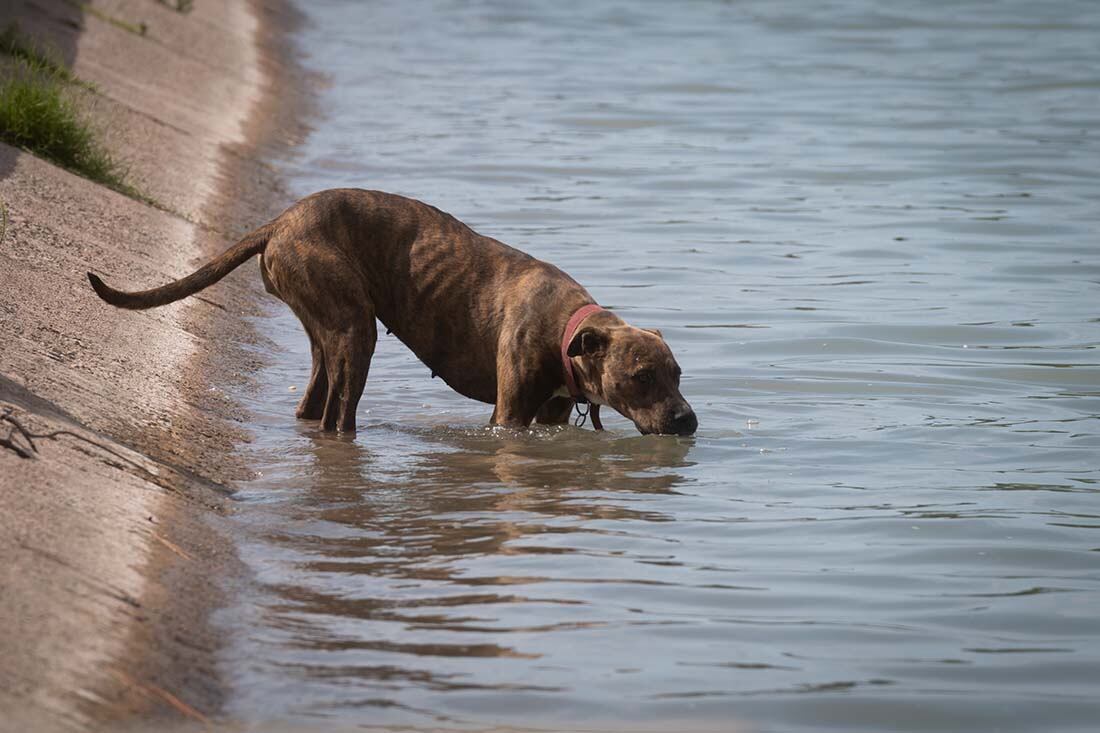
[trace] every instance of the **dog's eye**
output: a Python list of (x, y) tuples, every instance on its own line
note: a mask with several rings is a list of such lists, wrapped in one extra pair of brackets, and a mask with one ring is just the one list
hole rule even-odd
[(654, 380), (654, 374), (650, 371), (642, 371), (633, 375), (633, 378), (641, 384), (651, 384)]

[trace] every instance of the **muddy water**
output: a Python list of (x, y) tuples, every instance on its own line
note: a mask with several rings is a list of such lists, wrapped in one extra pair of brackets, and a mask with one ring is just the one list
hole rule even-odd
[(695, 439), (639, 437), (625, 420), (608, 415), (605, 435), (575, 428), (509, 433), (484, 428), (491, 408), (453, 395), (390, 336), (381, 338), (353, 440), (324, 436), (291, 417), (309, 368), (305, 341), (291, 315), (276, 305), (262, 327), (280, 343), (254, 396), (257, 480), (239, 493), (238, 536), (256, 583), (223, 618), (233, 638), (222, 663), (235, 688), (231, 715), (259, 731), (277, 722), (304, 731), (364, 727), (570, 729), (1028, 731), (1095, 730), (1100, 714), (1100, 199), (1100, 5), (1093, 2), (895, 3), (855, 0), (831, 3), (303, 2), (312, 25), (301, 35), (310, 65), (331, 75), (322, 119), (291, 176), (297, 193), (353, 184), (424, 198), (487, 233), (560, 265), (632, 323), (662, 329), (684, 368), (684, 390), (702, 421)]

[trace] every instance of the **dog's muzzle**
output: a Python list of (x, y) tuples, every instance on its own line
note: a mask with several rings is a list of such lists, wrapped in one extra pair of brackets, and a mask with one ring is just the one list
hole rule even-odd
[(698, 424), (697, 416), (690, 407), (685, 406), (682, 410), (678, 411), (673, 417), (671, 432), (677, 435), (686, 436), (694, 434), (697, 430)]

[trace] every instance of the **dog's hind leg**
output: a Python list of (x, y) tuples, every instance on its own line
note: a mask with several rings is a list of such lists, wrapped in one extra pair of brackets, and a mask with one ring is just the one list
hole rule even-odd
[[(323, 350), (314, 333), (317, 327), (311, 327), (301, 313), (292, 304), (291, 308), (301, 323), (309, 339), (312, 361), (310, 379), (294, 415), (299, 419), (318, 420), (322, 418), (328, 390), (328, 383)], [(280, 300), (285, 300), (278, 291), (268, 271), (268, 261), (262, 253), (259, 257), (259, 266), (263, 283), (266, 291)]]
[(319, 420), (323, 417), (328, 391), (328, 377), (325, 362), (324, 350), (309, 328), (305, 328), (310, 342), (312, 357), (312, 364), (310, 380), (296, 411), (296, 417), (300, 419), (313, 420)]
[(374, 308), (360, 273), (340, 247), (319, 237), (289, 236), (275, 237), (268, 243), (263, 262), (267, 282), (298, 316), (311, 340), (313, 370), (309, 386), (299, 407), (299, 416), (320, 418), (324, 431), (353, 431), (355, 427), (355, 412), (364, 387), (377, 336)]
[(340, 331), (328, 332), (323, 335), (324, 366), (327, 377), (328, 389), (322, 419), (322, 428), (327, 431), (339, 430), (345, 432), (355, 431), (356, 410), (365, 385), (377, 337), (373, 308), (364, 315), (362, 322)]

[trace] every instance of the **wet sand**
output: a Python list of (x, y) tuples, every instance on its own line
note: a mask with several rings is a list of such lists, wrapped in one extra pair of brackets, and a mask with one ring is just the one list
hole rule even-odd
[[(107, 189), (0, 143), (0, 199), (7, 213), (0, 254), (0, 405), (33, 434), (62, 433), (33, 440), (38, 453), (31, 459), (0, 449), (0, 729), (48, 731), (206, 719), (218, 712), (222, 695), (213, 654), (218, 642), (207, 622), (239, 564), (219, 522), (230, 483), (248, 474), (232, 450), (248, 437), (243, 411), (225, 392), (247, 387), (257, 360), (249, 351), (259, 338), (242, 316), (258, 314), (259, 280), (251, 263), (206, 297), (148, 312), (123, 312), (100, 303), (87, 285), (84, 272), (91, 269), (121, 287), (149, 286), (180, 276), (282, 207), (287, 201), (270, 161), (300, 140), (303, 82), (289, 60), (287, 33), (297, 20), (281, 2), (204, 4), (185, 14), (158, 3), (124, 0), (97, 4), (95, 15), (63, 2), (13, 4), (10, 14), (26, 33), (51, 41), (78, 77), (98, 87), (80, 100), (113, 153), (129, 166), (131, 182), (160, 205), (155, 208)], [(144, 35), (126, 29), (144, 23)]]

